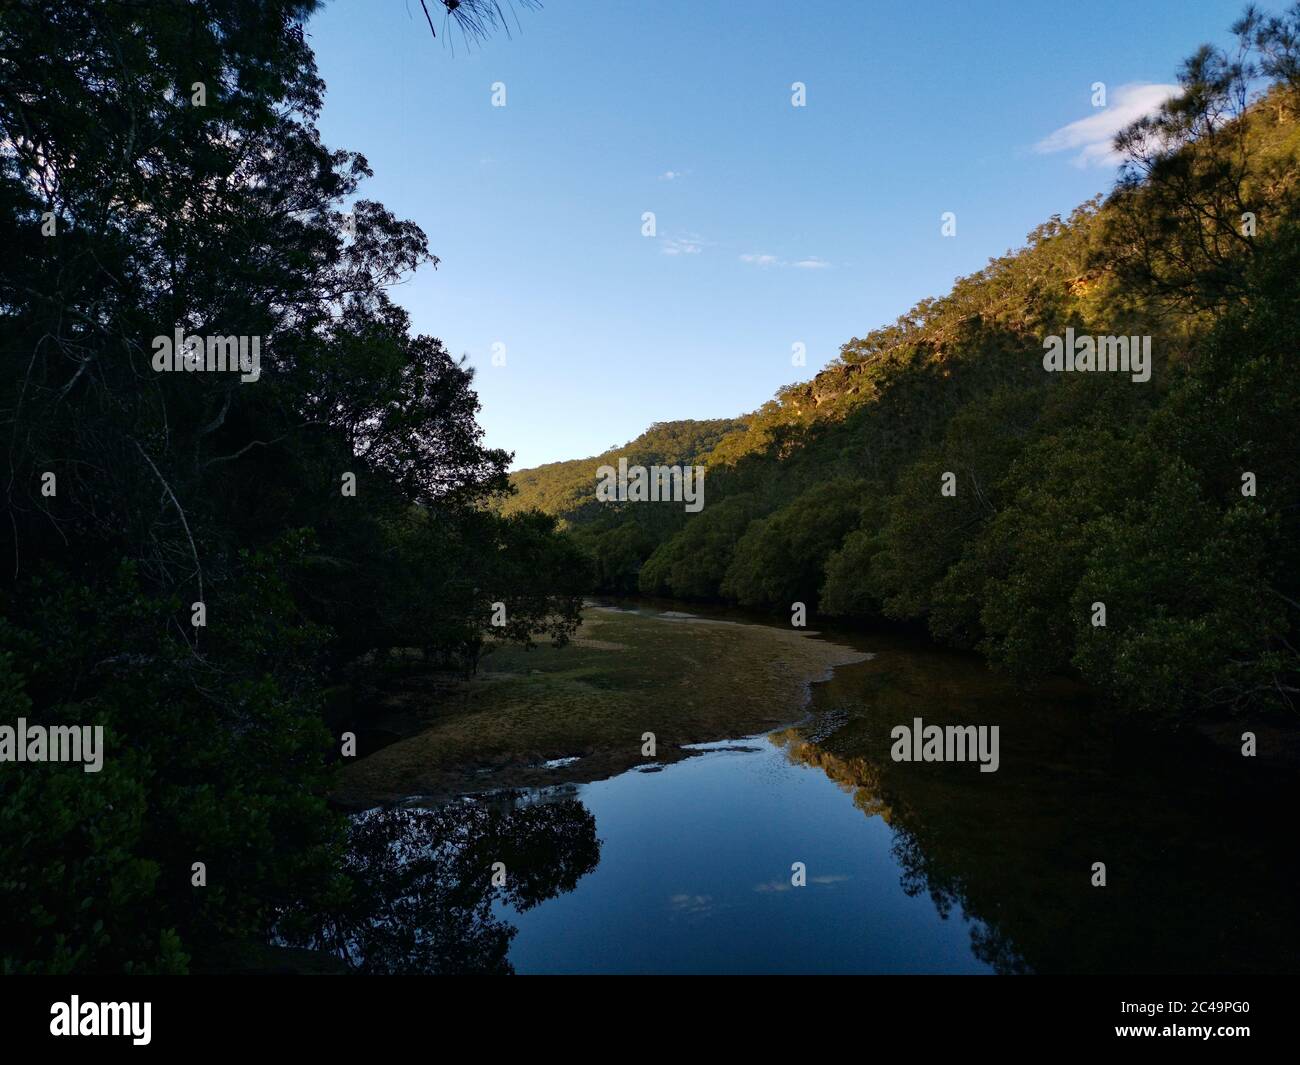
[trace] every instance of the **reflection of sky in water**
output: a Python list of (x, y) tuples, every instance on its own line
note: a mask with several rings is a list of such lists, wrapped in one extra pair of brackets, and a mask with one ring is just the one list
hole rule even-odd
[[(351, 857), (362, 889), (323, 940), (352, 946), (353, 963), (364, 971), (675, 972), (1295, 972), (1300, 966), (1300, 910), (1293, 903), (1300, 856), (1280, 841), (1290, 838), (1296, 790), (1287, 778), (1243, 771), (1193, 735), (1150, 734), (1135, 723), (1100, 714), (1066, 681), (1032, 694), (1018, 691), (974, 658), (873, 635), (878, 651), (813, 686), (809, 719), (766, 736), (693, 745), (694, 757), (671, 764), (650, 760), (611, 780), (482, 795), (426, 810), (417, 796), (403, 809), (355, 819)], [(890, 729), (919, 715), (948, 723), (1000, 726), (1002, 765), (987, 776), (972, 765), (895, 763)], [(573, 754), (536, 763), (561, 776), (584, 761)], [(1108, 886), (1092, 887), (1092, 862), (1107, 862)], [(488, 882), (497, 862), (510, 872), (503, 883)], [(791, 883), (793, 863), (803, 863), (804, 886)]]
[[(988, 972), (971, 951), (971, 925), (957, 908), (945, 921), (927, 895), (909, 898), (900, 885), (901, 867), (891, 854), (892, 831), (880, 818), (869, 818), (819, 769), (791, 764), (783, 752), (765, 740), (700, 745), (701, 754), (652, 774), (633, 772), (579, 788), (577, 797), (594, 815), (602, 847), (599, 865), (571, 890), (520, 915), (500, 906), (501, 915), (520, 929), (509, 952), (517, 972)], [(793, 887), (791, 865), (805, 864), (807, 886)]]

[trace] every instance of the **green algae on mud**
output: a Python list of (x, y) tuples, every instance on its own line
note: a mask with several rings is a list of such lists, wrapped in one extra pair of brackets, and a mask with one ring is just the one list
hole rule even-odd
[[(575, 639), (567, 647), (499, 648), (484, 659), (478, 677), (450, 687), (444, 685), (419, 712), (423, 730), (361, 758), (342, 771), (335, 799), (345, 806), (362, 807), (415, 795), (443, 798), (475, 791), (596, 780), (648, 762), (668, 763), (692, 754), (681, 745), (749, 735), (794, 723), (804, 715), (811, 682), (827, 679), (834, 667), (862, 661), (871, 656), (804, 631), (699, 618), (677, 612), (588, 606)], [(643, 733), (654, 732), (658, 757), (642, 756)], [(577, 758), (548, 768), (545, 763)]]

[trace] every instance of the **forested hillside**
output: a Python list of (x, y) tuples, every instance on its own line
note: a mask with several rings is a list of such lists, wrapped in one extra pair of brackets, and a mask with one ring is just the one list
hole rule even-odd
[(626, 457), (629, 463), (672, 465), (686, 465), (700, 463), (715, 450), (722, 439), (732, 432), (744, 430), (746, 423), (741, 417), (705, 420), (684, 420), (656, 423), (632, 441), (591, 458), (556, 462), (512, 473), (510, 479), (517, 492), (503, 499), (500, 505), (502, 513), (511, 514), (537, 509), (572, 523), (591, 521), (602, 512), (592, 492), (596, 469), (605, 464), (617, 464), (619, 457)]
[[(1204, 48), (1184, 63), (1179, 96), (1117, 138), (1127, 160), (1113, 192), (1036, 228), (1023, 248), (958, 281), (947, 296), (922, 302), (890, 326), (846, 342), (838, 359), (811, 381), (786, 388), (708, 452), (707, 506), (694, 517), (673, 504), (615, 503), (571, 533), (594, 561), (602, 590), (728, 601), (787, 612), (796, 601), (823, 615), (924, 622), (939, 641), (974, 648), (1023, 679), (1072, 670), (1123, 706), (1167, 719), (1210, 708), (1293, 708), (1299, 684), (1300, 412), (1296, 341), (1300, 333), (1300, 39), (1295, 12), (1288, 22), (1249, 15), (1238, 24), (1242, 55)], [(1148, 382), (1117, 372), (1047, 372), (1044, 342), (1069, 328), (1079, 335), (1150, 337), (1154, 366)], [(514, 475), (529, 497), (556, 513), (573, 513), (594, 488), (594, 463), (560, 465), (572, 477), (560, 504), (534, 487), (555, 466)]]

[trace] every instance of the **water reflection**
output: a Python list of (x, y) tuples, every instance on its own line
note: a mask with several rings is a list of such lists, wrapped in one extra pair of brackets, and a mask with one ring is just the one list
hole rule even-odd
[[(693, 759), (578, 786), (366, 813), (354, 822), (348, 864), (360, 888), (305, 944), (332, 951), (357, 972), (440, 972), (1263, 972), (1300, 970), (1300, 923), (1293, 897), (1300, 861), (1286, 842), (1296, 789), (1285, 781), (1258, 779), (1190, 737), (1150, 735), (1099, 716), (1073, 689), (1019, 693), (970, 658), (873, 640), (874, 659), (842, 669), (815, 690), (810, 721), (759, 739), (704, 744)], [(1001, 768), (986, 775), (974, 764), (892, 762), (891, 727), (917, 716), (941, 724), (999, 725)], [(791, 887), (793, 861), (807, 862), (807, 887)], [(1091, 866), (1106, 862), (1108, 886), (1092, 887)], [(495, 861), (508, 869), (504, 887), (491, 883)]]
[[(538, 804), (499, 796), (493, 800), (465, 800), (434, 808), (399, 807), (365, 812), (353, 818), (345, 867), (357, 885), (348, 901), (335, 908), (325, 923), (302, 938), (301, 944), (339, 956), (353, 972), (367, 974), (433, 973), (454, 974), (514, 972), (507, 953), (518, 930), (498, 913), (502, 903), (523, 914), (545, 900), (570, 890), (599, 863), (600, 847), (594, 816), (573, 797)], [(504, 885), (494, 884), (494, 863), (505, 865)]]
[[(770, 737), (791, 762), (817, 768), (850, 795), (856, 808), (889, 824), (902, 889), (910, 895), (926, 894), (941, 915), (957, 907), (971, 918), (971, 952), (997, 972), (1293, 972), (1300, 968), (1300, 922), (1292, 895), (1300, 864), (1286, 840), (1297, 791), (1288, 781), (1244, 767), (1191, 735), (1153, 734), (1100, 713), (1069, 688), (1027, 696), (963, 657), (900, 647), (837, 673), (813, 698), (819, 722), (836, 719), (835, 728), (791, 729)], [(889, 728), (917, 714), (935, 722), (1001, 726), (1002, 764), (998, 773), (980, 774), (972, 764), (896, 763), (891, 759)], [(1092, 862), (1106, 863), (1107, 887), (1091, 885)]]

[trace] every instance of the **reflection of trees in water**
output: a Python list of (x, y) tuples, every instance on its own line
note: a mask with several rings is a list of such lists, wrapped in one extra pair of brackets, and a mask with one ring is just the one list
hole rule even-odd
[(974, 956), (1001, 974), (1017, 974), (1031, 971), (1031, 967), (1015, 948), (1009, 934), (977, 909), (967, 890), (964, 877), (951, 873), (938, 864), (916, 834), (901, 819), (890, 824), (894, 831), (891, 853), (902, 869), (900, 880), (903, 891), (911, 898), (927, 892), (941, 918), (947, 920), (954, 908), (959, 908), (971, 920), (971, 945)]
[(1027, 964), (1014, 947), (1009, 936), (998, 925), (976, 911), (966, 891), (963, 878), (942, 868), (922, 841), (919, 826), (922, 820), (902, 801), (892, 796), (886, 797), (881, 770), (873, 761), (861, 756), (841, 756), (803, 738), (800, 728), (793, 728), (770, 734), (769, 739), (784, 750), (791, 762), (818, 768), (850, 795), (855, 806), (869, 817), (880, 817), (893, 831), (891, 853), (901, 868), (900, 887), (911, 898), (927, 892), (940, 917), (946, 920), (957, 907), (971, 919), (972, 953), (999, 973), (1020, 973), (1028, 970)]
[(845, 757), (831, 753), (816, 743), (804, 738), (801, 729), (796, 727), (770, 733), (769, 740), (784, 750), (792, 762), (818, 768), (850, 795), (855, 805), (870, 817), (880, 817), (885, 823), (893, 825), (894, 812), (883, 797), (879, 771), (873, 763), (862, 757)]
[[(329, 951), (343, 959), (354, 972), (369, 973), (512, 973), (507, 951), (517, 929), (493, 913), (493, 903), (504, 902), (521, 911), (575, 887), (579, 879), (597, 866), (600, 852), (593, 815), (577, 800), (569, 799), (521, 805), (464, 800), (433, 809), (402, 808), (368, 811), (353, 820), (345, 866), (354, 887), (349, 898), (338, 903), (319, 927), (297, 938), (302, 945)], [(493, 886), (493, 864), (505, 863), (505, 886)]]
[[(1294, 808), (1295, 786), (1282, 778), (1254, 780), (1189, 740), (1105, 731), (1084, 718), (1063, 716), (1038, 729), (1019, 718), (1014, 749), (1003, 743), (1003, 767), (992, 781), (967, 768), (892, 762), (880, 714), (850, 722), (820, 743), (810, 743), (796, 730), (772, 735), (794, 763), (817, 767), (852, 795), (855, 806), (889, 824), (903, 889), (913, 897), (925, 892), (944, 917), (958, 907), (972, 920), (972, 953), (999, 972), (1295, 972), (1300, 961), (1300, 910), (1294, 905), (1294, 884), (1300, 876), (1300, 856), (1279, 842), (1291, 828), (1285, 811)], [(1111, 880), (1104, 890), (1091, 885), (1091, 862), (1105, 860)]]

